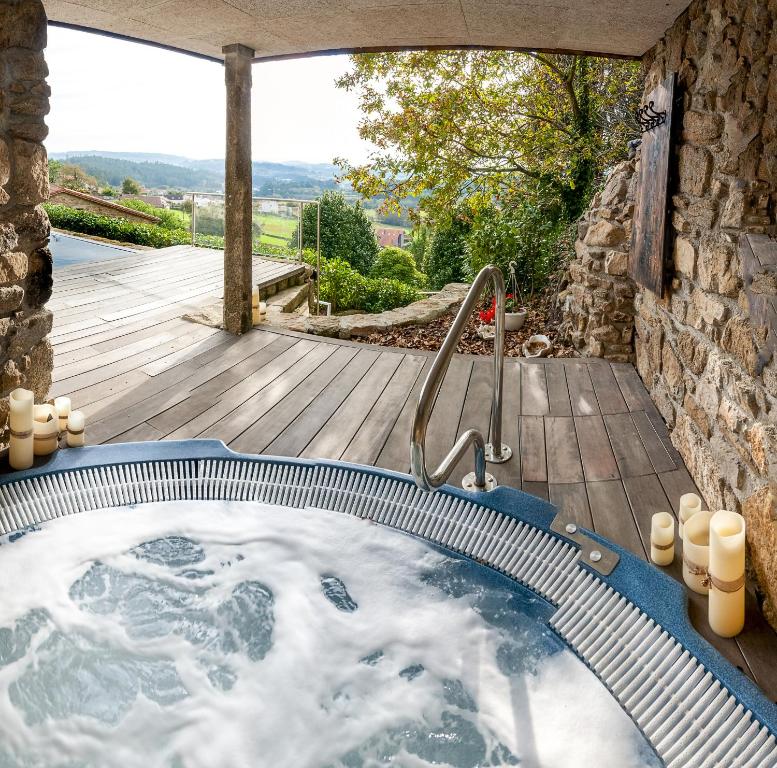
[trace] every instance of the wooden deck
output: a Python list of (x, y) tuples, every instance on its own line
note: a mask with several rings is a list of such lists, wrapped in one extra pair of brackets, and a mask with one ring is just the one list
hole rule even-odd
[[(391, 349), (275, 331), (257, 330), (241, 337), (179, 319), (185, 311), (219, 293), (222, 272), (206, 252), (169, 251), (140, 265), (118, 265), (115, 259), (100, 273), (93, 264), (55, 269), (54, 324), (55, 367), (52, 395), (68, 394), (87, 415), (89, 443), (215, 437), (240, 452), (339, 459), (408, 472), (410, 425), (418, 390), (433, 356), (429, 353)], [(680, 494), (696, 490), (633, 366), (594, 360), (507, 360), (505, 368), (504, 439), (515, 451), (511, 462), (490, 468), (500, 482), (549, 499), (571, 519), (602, 534), (643, 558), (649, 553), (650, 516), (656, 511), (676, 511)], [(427, 442), (431, 464), (439, 461), (466, 427), (487, 429), (491, 388), (491, 359), (460, 355), (453, 360), (430, 423)], [(757, 681), (773, 701), (777, 696), (777, 638), (750, 601), (746, 631), (734, 641), (713, 637), (706, 625), (706, 600), (691, 594), (690, 611), (694, 624), (735, 664)], [(450, 482), (457, 483), (470, 468), (470, 456), (457, 467)], [(681, 579), (678, 562), (669, 571)]]

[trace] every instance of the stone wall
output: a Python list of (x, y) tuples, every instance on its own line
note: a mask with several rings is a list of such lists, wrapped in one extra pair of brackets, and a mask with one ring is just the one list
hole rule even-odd
[(777, 4), (760, 0), (696, 0), (645, 59), (646, 93), (671, 71), (676, 71), (682, 104), (682, 131), (674, 156), (675, 189), (672, 199), (673, 279), (666, 299), (660, 300), (647, 290), (637, 296), (636, 349), (638, 370), (671, 430), (672, 438), (710, 507), (735, 509), (746, 513), (751, 557), (767, 599), (766, 611), (777, 627), (776, 511), (773, 492), (756, 492), (777, 481), (777, 360), (762, 349), (766, 330), (751, 321), (740, 252), (743, 233), (774, 233), (777, 196)]
[(46, 153), (42, 143), (48, 132), (43, 119), (49, 110), (49, 88), (45, 81), (48, 72), (42, 52), (46, 44), (46, 17), (40, 0), (0, 0), (0, 425), (0, 446), (7, 444), (6, 422), (9, 392), (18, 385), (33, 389), (38, 399), (46, 398), (51, 381), (52, 349), (46, 337), (51, 328), (51, 313), (43, 308), (51, 293), (52, 258), (48, 248), (49, 225), (47, 217), (40, 205), (49, 195)]
[(629, 247), (636, 189), (635, 160), (621, 162), (611, 171), (603, 188), (594, 198), (589, 209), (578, 223), (578, 238), (575, 245), (576, 257), (570, 266), (565, 287), (559, 297), (563, 314), (561, 335), (583, 355), (601, 357), (620, 362), (634, 362), (634, 305), (635, 285), (627, 276)]
[[(745, 234), (775, 234), (777, 226), (777, 3), (760, 0), (696, 0), (644, 59), (646, 94), (671, 72), (677, 72), (679, 133), (672, 159), (671, 226), (673, 245), (670, 285), (664, 298), (638, 288), (634, 301), (636, 366), (670, 429), (671, 437), (711, 509), (726, 508), (741, 511), (747, 518), (750, 562), (754, 566), (768, 618), (777, 628), (777, 364), (765, 329), (752, 320), (741, 251)], [(616, 282), (605, 274), (610, 240), (620, 251), (629, 226), (628, 191), (623, 192), (627, 170), (617, 168), (581, 225), (581, 239), (566, 294), (567, 324), (571, 337), (582, 353), (613, 357), (604, 336), (615, 339), (610, 326), (619, 328), (625, 340), (629, 329), (617, 326), (610, 310), (614, 293), (600, 300), (601, 280)], [(617, 223), (625, 232), (616, 236), (604, 222)], [(774, 281), (766, 289), (777, 291)]]

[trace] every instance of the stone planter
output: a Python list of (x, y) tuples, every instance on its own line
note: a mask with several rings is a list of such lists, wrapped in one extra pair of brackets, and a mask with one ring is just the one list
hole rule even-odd
[(524, 308), (517, 312), (505, 312), (505, 327), (506, 331), (518, 331), (523, 327), (527, 314), (527, 310)]

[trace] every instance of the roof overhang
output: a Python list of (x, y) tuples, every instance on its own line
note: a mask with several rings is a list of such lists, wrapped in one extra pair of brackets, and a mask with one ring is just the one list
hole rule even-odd
[(257, 61), (320, 54), (411, 49), (493, 48), (585, 53), (637, 58), (654, 45), (688, 5), (688, 0), (473, 0), (239, 0), (43, 0), (51, 23), (140, 41), (219, 61), (224, 46), (239, 43), (255, 50)]

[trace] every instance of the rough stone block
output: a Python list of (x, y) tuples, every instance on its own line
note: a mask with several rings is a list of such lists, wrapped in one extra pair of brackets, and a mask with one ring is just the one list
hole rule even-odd
[(0, 288), (0, 314), (6, 314), (20, 308), (24, 298), (24, 289), (19, 286), (5, 286)]
[(748, 497), (742, 506), (742, 513), (746, 521), (746, 534), (750, 552), (750, 557), (761, 589), (765, 596), (764, 612), (773, 625), (777, 625), (777, 558), (775, 554), (777, 550), (777, 485), (772, 483), (763, 487)]
[(757, 376), (760, 372), (758, 350), (754, 339), (751, 325), (747, 319), (738, 315), (730, 318), (724, 329), (721, 341), (722, 348), (734, 356), (743, 366), (750, 376)]
[(689, 240), (679, 237), (675, 239), (674, 250), (674, 261), (675, 271), (689, 278), (693, 278), (696, 258), (696, 253), (693, 245)]
[(629, 258), (628, 253), (620, 251), (609, 251), (605, 259), (605, 271), (609, 274), (619, 276), (626, 276), (628, 269), (628, 262)]
[(683, 120), (683, 138), (687, 141), (698, 144), (709, 144), (719, 139), (723, 131), (723, 119), (720, 114), (713, 112), (702, 112), (690, 110), (685, 113)]
[(26, 277), (28, 269), (28, 259), (26, 253), (22, 252), (9, 252), (0, 254), (0, 284), (16, 283), (22, 280)]
[(728, 315), (728, 308), (724, 302), (718, 297), (712, 294), (705, 293), (699, 289), (695, 289), (692, 296), (692, 302), (700, 320), (714, 326), (720, 326)]
[(15, 203), (22, 205), (36, 205), (48, 199), (49, 191), (48, 171), (46, 151), (43, 146), (38, 143), (17, 139), (12, 142), (12, 150), (15, 161), (14, 173), (11, 181), (12, 193)]
[(608, 248), (621, 244), (625, 241), (625, 233), (623, 227), (619, 224), (604, 220), (600, 220), (590, 227), (586, 235), (585, 242), (586, 245)]
[(31, 0), (23, 2), (0, 2), (0, 49), (19, 48), (41, 51), (46, 47), (47, 33), (47, 24), (46, 15), (42, 4), (36, 0)]
[(679, 157), (679, 183), (681, 192), (700, 198), (708, 189), (712, 170), (712, 157), (709, 151), (703, 147), (687, 144), (680, 146)]

